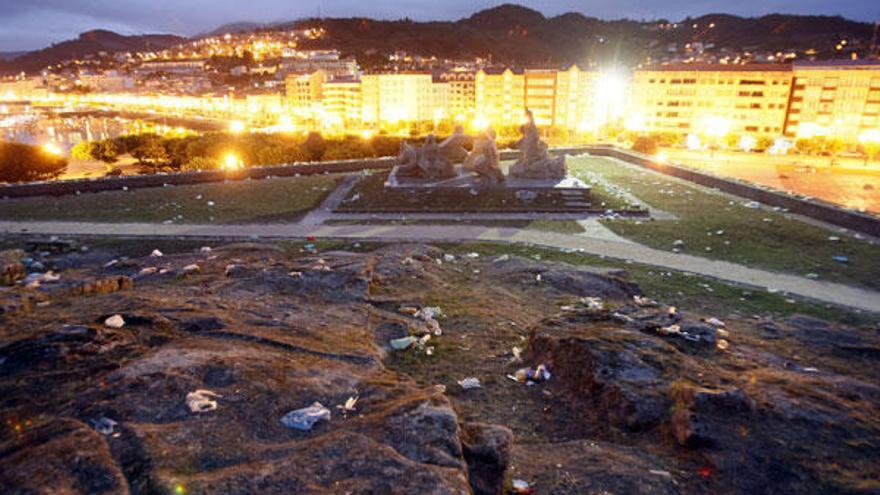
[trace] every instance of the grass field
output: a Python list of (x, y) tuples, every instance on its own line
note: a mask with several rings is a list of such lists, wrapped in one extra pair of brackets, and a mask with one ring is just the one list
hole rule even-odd
[(294, 221), (318, 205), (339, 184), (340, 176), (315, 175), (289, 178), (280, 178), (143, 189), (60, 196), (0, 200), (0, 220), (127, 222), (219, 223), (266, 223)]
[[(568, 167), (574, 171), (590, 171), (602, 175), (609, 182), (626, 188), (646, 205), (673, 214), (676, 220), (652, 220), (625, 219), (605, 220), (605, 225), (619, 235), (648, 246), (669, 251), (677, 248), (683, 253), (735, 262), (757, 268), (775, 270), (876, 289), (880, 289), (880, 246), (875, 244), (807, 223), (791, 215), (765, 208), (756, 209), (745, 206), (747, 201), (702, 188), (650, 171), (636, 168), (611, 159), (592, 157), (571, 159)], [(847, 257), (847, 262), (834, 261), (837, 256)]]

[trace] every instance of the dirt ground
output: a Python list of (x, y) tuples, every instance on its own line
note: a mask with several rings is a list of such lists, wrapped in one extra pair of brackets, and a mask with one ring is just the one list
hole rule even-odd
[[(18, 282), (0, 289), (0, 485), (5, 493), (507, 493), (518, 479), (540, 494), (633, 494), (880, 493), (880, 370), (880, 329), (873, 327), (853, 328), (800, 315), (777, 321), (740, 316), (700, 314), (653, 301), (619, 269), (579, 267), (515, 256), (452, 254), (428, 245), (352, 246), (325, 252), (263, 244), (238, 244), (128, 259), (108, 248), (86, 250), (49, 244), (2, 256), (5, 280)], [(282, 416), (317, 402), (329, 408), (331, 417), (304, 431), (284, 426)], [(22, 258), (38, 258), (61, 279), (26, 288)], [(217, 409), (193, 413), (186, 396), (200, 390), (211, 391)], [(543, 364), (550, 378), (528, 384), (507, 377)], [(424, 341), (400, 351), (389, 342), (409, 336)], [(458, 381), (477, 377), (481, 387), (465, 389)], [(126, 322), (116, 329), (106, 322), (116, 314)], [(430, 307), (439, 307), (443, 314), (425, 317)]]

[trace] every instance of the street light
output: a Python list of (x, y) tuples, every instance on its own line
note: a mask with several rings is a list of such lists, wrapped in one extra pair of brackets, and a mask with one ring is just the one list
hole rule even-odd
[(62, 156), (63, 152), (60, 147), (55, 144), (56, 143), (48, 142), (42, 145), (42, 150), (46, 153), (55, 156)]
[(223, 169), (229, 171), (237, 170), (242, 168), (243, 164), (241, 160), (238, 156), (233, 153), (228, 153), (225, 157), (223, 164)]

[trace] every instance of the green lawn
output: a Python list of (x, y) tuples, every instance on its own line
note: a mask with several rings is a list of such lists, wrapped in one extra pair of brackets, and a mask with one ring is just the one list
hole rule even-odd
[(0, 200), (0, 220), (129, 222), (221, 223), (293, 222), (318, 205), (337, 185), (342, 176), (314, 175), (299, 177), (241, 181), (94, 193), (75, 195)]
[[(671, 251), (679, 239), (684, 243), (677, 248), (683, 253), (730, 261), (754, 267), (788, 272), (801, 275), (814, 274), (820, 279), (866, 287), (880, 290), (880, 246), (801, 221), (782, 212), (745, 207), (746, 200), (729, 196), (646, 170), (638, 169), (607, 158), (590, 157), (570, 160), (569, 166), (573, 173), (589, 171), (600, 174), (609, 182), (624, 187), (648, 206), (674, 214), (675, 220), (616, 219), (604, 221), (605, 225), (621, 236), (655, 248)], [(847, 256), (848, 264), (832, 260), (837, 256)], [(840, 237), (836, 242), (828, 237)]]

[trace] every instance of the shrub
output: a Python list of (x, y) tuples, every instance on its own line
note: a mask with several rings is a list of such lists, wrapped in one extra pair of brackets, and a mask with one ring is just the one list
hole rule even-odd
[(635, 139), (631, 149), (646, 155), (653, 155), (658, 152), (659, 148), (656, 138), (652, 136), (640, 136)]
[(58, 177), (65, 169), (67, 165), (67, 158), (49, 153), (38, 147), (19, 143), (0, 142), (0, 182), (21, 182), (54, 179)]

